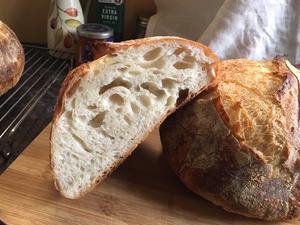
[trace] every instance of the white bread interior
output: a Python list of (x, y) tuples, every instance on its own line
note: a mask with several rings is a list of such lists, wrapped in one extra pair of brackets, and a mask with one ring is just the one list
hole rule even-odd
[(181, 38), (151, 38), (143, 44), (125, 46), (124, 49), (120, 43), (120, 48), (116, 51), (88, 64), (88, 72), (77, 80), (63, 95), (62, 108), (53, 122), (51, 138), (51, 163), (57, 187), (66, 198), (77, 198), (81, 196), (93, 187), (125, 159), (140, 142), (144, 140), (149, 133), (162, 122), (165, 117), (209, 85), (214, 76), (214, 64), (216, 59), (213, 53), (208, 54), (207, 48), (197, 43), (197, 47)]

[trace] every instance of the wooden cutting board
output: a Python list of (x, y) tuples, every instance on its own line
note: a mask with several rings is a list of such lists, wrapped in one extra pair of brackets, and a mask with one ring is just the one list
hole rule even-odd
[[(101, 185), (81, 199), (77, 200), (71, 200), (61, 197), (54, 187), (49, 166), (49, 127), (47, 127), (5, 172), (0, 178), (0, 219), (9, 225), (38, 225), (42, 224), (57, 225), (129, 224), (154, 225), (204, 224), (223, 225), (240, 225), (275, 224), (247, 218), (226, 212), (204, 200), (186, 189), (177, 179), (162, 156), (157, 130), (133, 153), (126, 162), (122, 165)], [(300, 220), (295, 221), (276, 223), (282, 225), (300, 224)]]

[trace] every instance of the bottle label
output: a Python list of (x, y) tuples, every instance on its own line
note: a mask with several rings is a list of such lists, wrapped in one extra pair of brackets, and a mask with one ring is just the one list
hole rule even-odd
[(76, 65), (80, 65), (80, 64), (92, 61), (97, 59), (101, 57), (106, 54), (107, 50), (105, 43), (106, 42), (113, 42), (112, 37), (107, 39), (98, 40), (85, 38), (84, 37), (80, 37), (79, 44), (79, 48), (77, 54), (77, 58), (76, 56), (75, 61)]
[(103, 24), (108, 26), (112, 28), (114, 31), (114, 41), (122, 41), (123, 37), (124, 21), (124, 13), (125, 9), (123, 0), (97, 0), (96, 8), (96, 12), (97, 14), (96, 19), (97, 23)]

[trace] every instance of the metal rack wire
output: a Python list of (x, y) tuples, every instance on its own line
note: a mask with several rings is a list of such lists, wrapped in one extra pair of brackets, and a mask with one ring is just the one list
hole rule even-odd
[(0, 175), (9, 165), (26, 147), (41, 131), (50, 121), (60, 86), (64, 78), (68, 71), (72, 66), (72, 55), (61, 52), (54, 52), (58, 56), (63, 58), (57, 58), (49, 55), (49, 50), (43, 47), (36, 46), (32, 45), (24, 44), (26, 62), (23, 74), (17, 85), (7, 93), (0, 97)]

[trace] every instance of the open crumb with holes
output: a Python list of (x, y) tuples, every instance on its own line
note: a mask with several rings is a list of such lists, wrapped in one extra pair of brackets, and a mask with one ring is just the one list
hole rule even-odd
[(215, 67), (217, 60), (216, 56), (206, 47), (199, 43), (173, 37), (157, 37), (118, 43), (110, 44), (109, 48), (111, 53), (93, 62), (81, 66), (70, 72), (63, 85), (53, 120), (51, 139), (51, 164), (54, 174), (56, 187), (65, 197), (72, 198), (80, 197), (108, 175), (115, 168), (146, 138), (148, 134), (164, 120), (166, 116), (185, 103), (210, 85), (215, 76)]

